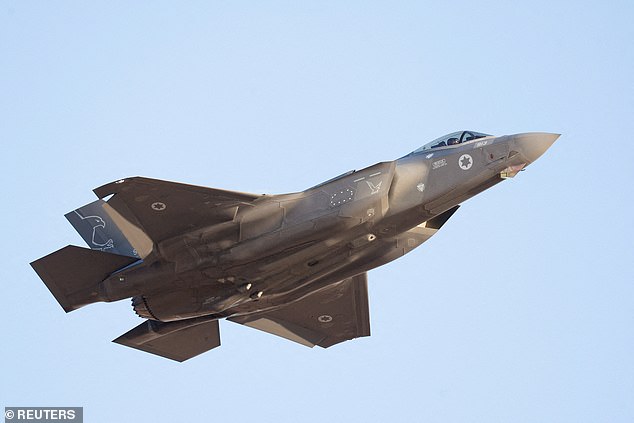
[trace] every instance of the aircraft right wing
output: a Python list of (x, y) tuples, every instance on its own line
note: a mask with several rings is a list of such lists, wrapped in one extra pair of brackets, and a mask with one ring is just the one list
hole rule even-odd
[(367, 273), (363, 273), (337, 283), (277, 310), (261, 312), (243, 316), (228, 318), (228, 320), (258, 329), (299, 343), (311, 347), (318, 345), (325, 348), (347, 340), (370, 335), (367, 282)]
[(152, 240), (157, 242), (196, 228), (232, 220), (239, 206), (249, 206), (262, 195), (237, 192), (190, 185), (140, 177), (132, 177), (107, 184), (94, 190), (99, 199), (114, 194), (106, 203), (127, 220), (143, 229)]

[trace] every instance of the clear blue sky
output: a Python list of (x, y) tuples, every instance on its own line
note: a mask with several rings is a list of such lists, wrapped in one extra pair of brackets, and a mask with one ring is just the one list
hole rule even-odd
[[(306, 1), (94, 2), (0, 1), (0, 164), (3, 177), (0, 303), (2, 332), (0, 406), (84, 406), (86, 422), (263, 421), (292, 422), (355, 421), (495, 422), (634, 422), (634, 293), (632, 204), (634, 171), (634, 5), (631, 1), (431, 2)], [(372, 336), (325, 349), (312, 349), (229, 322), (221, 322), (222, 346), (182, 365), (109, 342), (139, 323), (128, 301), (92, 305), (66, 315), (27, 263), (67, 244), (84, 245), (63, 214), (94, 199), (90, 189), (119, 178), (138, 175), (250, 192), (280, 193), (300, 190), (351, 169), (397, 158), (438, 136), (463, 128), (498, 134), (545, 130), (564, 134), (548, 153), (528, 170), (469, 201), (431, 241), (399, 260), (369, 273)]]

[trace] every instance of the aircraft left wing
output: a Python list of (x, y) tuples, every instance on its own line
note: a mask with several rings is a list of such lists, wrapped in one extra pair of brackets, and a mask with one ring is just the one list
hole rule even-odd
[(143, 229), (146, 234), (155, 242), (161, 241), (184, 232), (205, 226), (232, 220), (239, 206), (248, 206), (261, 195), (244, 193), (190, 185), (141, 177), (131, 177), (107, 184), (94, 190), (95, 194), (100, 198), (115, 194), (106, 204), (114, 209), (127, 220)]
[(337, 283), (277, 310), (230, 318), (228, 320), (274, 334), (310, 347), (317, 345), (326, 348), (347, 340), (370, 335), (367, 282), (367, 273), (363, 273)]

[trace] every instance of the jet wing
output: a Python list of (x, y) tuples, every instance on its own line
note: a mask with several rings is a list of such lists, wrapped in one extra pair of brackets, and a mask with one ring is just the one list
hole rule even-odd
[(326, 348), (341, 342), (359, 337), (370, 336), (367, 282), (367, 272), (337, 283), (277, 310), (230, 318), (228, 320), (274, 334), (310, 347), (317, 345)]
[(185, 232), (201, 227), (232, 220), (239, 206), (249, 206), (262, 195), (236, 192), (177, 183), (140, 177), (132, 177), (107, 184), (94, 190), (95, 194), (100, 198), (115, 194), (107, 203), (126, 219), (141, 228), (153, 241), (157, 242)]

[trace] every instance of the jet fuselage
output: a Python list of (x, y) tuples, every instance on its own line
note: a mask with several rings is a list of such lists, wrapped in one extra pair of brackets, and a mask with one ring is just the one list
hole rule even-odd
[(536, 159), (532, 143), (552, 143), (557, 137), (550, 134), (520, 134), (515, 136), (483, 137), (453, 145), (426, 149), (389, 162), (380, 163), (361, 170), (348, 173), (300, 193), (262, 196), (249, 207), (239, 208), (233, 220), (196, 230), (158, 243), (153, 263), (117, 273), (103, 284), (110, 301), (142, 294), (146, 308), (136, 309), (145, 317), (169, 321), (214, 314), (223, 317), (271, 309), (300, 298), (335, 282), (390, 262), (419, 246), (433, 235), (446, 219), (434, 227), (432, 219), (446, 213), (453, 214), (457, 205), (501, 181), (513, 171), (518, 171)]
[(347, 173), (299, 193), (265, 196), (136, 177), (116, 181), (95, 189), (98, 200), (65, 215), (92, 249), (68, 246), (30, 263), (66, 312), (100, 301), (114, 301), (131, 297), (135, 312), (147, 320), (113, 341), (181, 362), (220, 345), (218, 320), (224, 318), (310, 346), (326, 347), (370, 334), (367, 282), (367, 271), (389, 262), (415, 249), (434, 235), (466, 200), (524, 169), (546, 151), (559, 136), (555, 134), (531, 133), (495, 137), (471, 131), (460, 131), (440, 138), (399, 159)]

